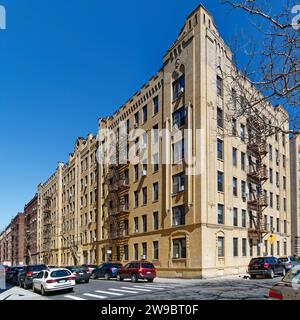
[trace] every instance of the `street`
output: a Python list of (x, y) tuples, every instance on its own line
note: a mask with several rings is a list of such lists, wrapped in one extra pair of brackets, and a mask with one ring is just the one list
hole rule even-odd
[(87, 284), (77, 284), (73, 293), (59, 292), (51, 293), (44, 297), (34, 293), (30, 290), (25, 290), (18, 287), (6, 291), (8, 298), (5, 298), (5, 293), (0, 294), (0, 299), (13, 300), (95, 300), (264, 300), (268, 299), (268, 289), (280, 280), (281, 276), (274, 279), (255, 279), (257, 280), (244, 279), (238, 276), (217, 279), (201, 280), (171, 279), (158, 279), (152, 284), (142, 281), (135, 283), (128, 281), (119, 282), (115, 280), (106, 281), (104, 280), (92, 280)]

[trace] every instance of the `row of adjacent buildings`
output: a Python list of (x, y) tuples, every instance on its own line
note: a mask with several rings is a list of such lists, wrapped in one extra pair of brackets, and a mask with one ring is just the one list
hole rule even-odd
[[(228, 107), (236, 102), (224, 90), (226, 80), (224, 74), (231, 63), (231, 52), (220, 36), (209, 12), (200, 5), (187, 18), (175, 42), (164, 56), (162, 69), (112, 116), (99, 120), (99, 129), (96, 136), (90, 134), (85, 138), (78, 138), (66, 164), (60, 162), (50, 178), (38, 186), (37, 195), (25, 208), (24, 213), (17, 216), (0, 236), (1, 261), (11, 261), (15, 263), (44, 263), (56, 265), (95, 264), (110, 260), (126, 263), (131, 260), (146, 259), (156, 264), (160, 276), (185, 277), (206, 277), (245, 272), (251, 256), (300, 254), (299, 197), (299, 139), (289, 142), (289, 137), (279, 134), (273, 135), (258, 143), (256, 138), (249, 138), (257, 128), (246, 118), (230, 119), (231, 134), (227, 133), (226, 125), (229, 121), (225, 117)], [(122, 151), (131, 152), (140, 160), (142, 151), (151, 159), (160, 159), (164, 154), (171, 164), (153, 161), (149, 164), (142, 161), (133, 164), (126, 161), (116, 165), (99, 163), (99, 157), (110, 157), (102, 146), (113, 143), (104, 133), (109, 129), (117, 136), (115, 158), (120, 160)], [(154, 133), (162, 129), (180, 132), (190, 128), (189, 134), (164, 145), (162, 135)], [(201, 157), (201, 174), (187, 174), (188, 165), (182, 161), (186, 155)], [(133, 137), (124, 141), (120, 137), (120, 123), (124, 123), (127, 131), (137, 128), (143, 130), (143, 137)], [(287, 112), (281, 107), (274, 107), (270, 105), (265, 116), (288, 117)], [(145, 152), (140, 150), (141, 139), (151, 142)], [(275, 235), (276, 241), (270, 244), (267, 239), (270, 234)], [(233, 86), (232, 92), (238, 93)]]

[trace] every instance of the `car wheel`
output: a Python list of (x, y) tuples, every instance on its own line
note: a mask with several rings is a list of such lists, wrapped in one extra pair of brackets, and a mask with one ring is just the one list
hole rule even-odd
[(108, 273), (106, 273), (104, 277), (106, 281), (107, 280), (110, 280), (110, 274)]
[(96, 274), (92, 274), (91, 278), (94, 280), (98, 279), (97, 278)]
[(131, 278), (131, 280), (134, 284), (135, 283), (137, 282), (137, 278), (136, 274), (133, 274)]
[(270, 269), (269, 273), (269, 277), (272, 279), (273, 279), (275, 274), (274, 273), (273, 269)]
[(19, 282), (19, 287), (22, 288), (23, 288), (23, 285), (21, 279)]
[(252, 279), (256, 279), (256, 275), (250, 275), (251, 280)]
[(89, 280), (86, 280), (85, 283), (89, 283)]
[(36, 293), (36, 290), (34, 285), (33, 283), (32, 289), (33, 293)]
[(67, 290), (67, 292), (71, 292), (70, 293), (74, 291), (74, 288), (71, 288)]
[(148, 282), (152, 283), (154, 280), (155, 279), (147, 279)]
[(46, 295), (46, 292), (43, 286), (41, 286), (41, 295), (44, 296)]
[(123, 278), (119, 275), (121, 274), (117, 274), (116, 280), (119, 281), (123, 281)]

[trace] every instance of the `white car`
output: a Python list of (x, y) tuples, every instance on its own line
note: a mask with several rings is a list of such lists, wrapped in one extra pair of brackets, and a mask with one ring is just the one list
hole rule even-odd
[(62, 268), (57, 268), (51, 269), (41, 271), (33, 281), (33, 292), (39, 292), (43, 295), (49, 292), (64, 290), (73, 291), (76, 284), (75, 280), (75, 276), (73, 276), (69, 270)]
[(296, 266), (288, 272), (284, 278), (278, 283), (273, 286), (269, 291), (269, 299), (272, 300), (300, 300), (300, 266)]

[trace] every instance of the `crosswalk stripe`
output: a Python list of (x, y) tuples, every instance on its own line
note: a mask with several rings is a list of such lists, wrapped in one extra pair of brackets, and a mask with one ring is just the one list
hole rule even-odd
[(143, 288), (147, 289), (162, 290), (166, 290), (164, 288), (160, 288), (147, 286), (134, 286), (134, 288)]
[(118, 289), (114, 289), (110, 288), (109, 290), (116, 291), (117, 292), (132, 293), (139, 293), (136, 291), (131, 291)]
[(87, 296), (100, 299), (105, 299), (108, 297), (93, 294), (87, 293), (85, 293), (84, 296)]
[(158, 289), (161, 290), (172, 289), (175, 287), (164, 287), (156, 286), (148, 285), (144, 285), (144, 287), (149, 288)]
[(86, 299), (74, 296), (68, 295), (67, 295), (63, 297), (74, 300), (86, 300)]
[[(151, 292), (153, 290), (147, 289), (136, 289), (138, 288), (142, 288), (138, 286), (134, 286), (134, 290), (147, 292)], [(121, 287), (121, 289), (127, 289), (132, 290), (132, 288), (128, 287)]]
[(118, 296), (122, 296), (125, 295), (120, 293), (116, 293), (105, 291), (97, 290), (94, 292), (100, 293), (112, 295)]

